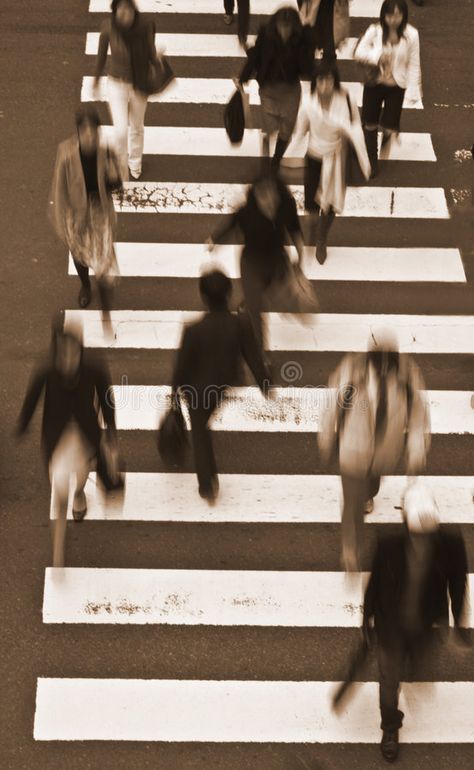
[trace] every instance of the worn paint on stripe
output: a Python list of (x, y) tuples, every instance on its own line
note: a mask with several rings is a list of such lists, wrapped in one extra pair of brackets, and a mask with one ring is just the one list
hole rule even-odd
[[(114, 194), (114, 204), (117, 212), (122, 213), (228, 214), (245, 201), (245, 196), (248, 186), (239, 184), (214, 183), (158, 182), (137, 183), (127, 182), (121, 192)], [(448, 219), (449, 215), (444, 188), (408, 187), (349, 187), (347, 191), (343, 213), (344, 217), (422, 219)], [(295, 198), (299, 213), (304, 214), (304, 190), (302, 185), (289, 186)]]
[[(47, 568), (45, 572), (43, 614), (43, 623), (90, 624), (146, 624), (315, 628), (320, 627), (358, 627), (362, 624), (363, 596), (369, 573), (358, 573), (349, 577), (342, 572), (309, 571), (189, 570), (67, 568), (62, 569)], [(464, 620), (465, 627), (473, 628), (473, 611)], [(469, 575), (470, 591), (474, 584), (474, 575)]]
[[(232, 95), (235, 89), (231, 78), (178, 78), (162, 92), (149, 97), (149, 102), (172, 103), (221, 104), (226, 104)], [(102, 77), (98, 87), (98, 93), (94, 94), (93, 85), (94, 80), (93, 76), (85, 76), (82, 80), (81, 98), (82, 102), (97, 101), (107, 101), (107, 77)], [(361, 83), (351, 81), (342, 83), (343, 88), (349, 92), (361, 107), (363, 88)], [(250, 81), (244, 88), (249, 94), (251, 105), (260, 105), (257, 81)], [(421, 101), (415, 103), (408, 102), (403, 106), (407, 109), (423, 109), (423, 105)], [(302, 82), (303, 94), (309, 93), (309, 82)]]
[[(265, 399), (256, 386), (230, 389), (226, 400), (220, 410), (215, 413), (209, 425), (219, 431), (284, 432), (312, 432), (319, 430), (319, 422), (322, 411), (327, 409), (336, 396), (336, 392), (325, 388), (275, 388), (273, 399)], [(116, 421), (119, 430), (156, 430), (158, 423), (170, 407), (170, 386), (117, 385), (113, 387), (116, 404)], [(471, 391), (445, 391), (425, 391), (431, 418), (431, 431), (435, 434), (474, 434), (474, 411), (471, 406)], [(186, 411), (186, 421), (190, 422)]]
[[(155, 13), (192, 13), (223, 14), (222, 4), (218, 3), (213, 0), (137, 0), (137, 6), (142, 12)], [(350, 16), (355, 17), (366, 17), (375, 18), (379, 16), (380, 8), (380, 0), (351, 0), (350, 7)], [(297, 8), (296, 0), (252, 0), (251, 10), (254, 15), (270, 15), (281, 7), (290, 5)], [(89, 7), (89, 12), (97, 12), (106, 13), (110, 11), (110, 0), (90, 0)]]
[[(218, 156), (241, 157), (259, 157), (261, 153), (260, 140), (260, 131), (256, 129), (246, 129), (242, 144), (237, 147), (231, 144), (223, 128), (196, 127), (171, 127), (145, 126), (144, 153), (153, 155), (198, 156), (214, 157)], [(430, 133), (400, 133), (397, 141), (393, 141), (390, 152), (387, 156), (387, 160), (436, 162)], [(284, 158), (295, 158), (302, 161), (306, 151), (306, 146), (290, 145)], [(110, 142), (114, 140), (114, 129), (110, 126), (104, 126), (104, 133)]]
[[(96, 475), (92, 472), (85, 487), (88, 506), (86, 521), (141, 521), (219, 523), (340, 523), (341, 487), (339, 475), (285, 475), (219, 474), (220, 488), (218, 505), (212, 508), (197, 494), (196, 476), (192, 473), (127, 473), (125, 495), (115, 498), (112, 493), (105, 499), (97, 484)], [(432, 491), (438, 503), (440, 522), (450, 524), (474, 524), (474, 476), (428, 476), (423, 478)], [(389, 476), (382, 479), (380, 490), (374, 501), (374, 514), (365, 518), (367, 524), (390, 524), (402, 522), (401, 501), (408, 481), (402, 476)], [(75, 489), (71, 489), (68, 517), (72, 518), (72, 496)]]
[[(86, 741), (90, 740), (243, 743), (380, 743), (378, 682), (355, 683), (353, 697), (347, 704), (341, 717), (331, 711), (331, 698), (338, 684), (332, 682), (231, 681), (38, 678), (37, 685), (34, 739), (46, 741)], [(474, 682), (414, 682), (403, 686), (400, 707), (411, 714), (401, 733), (402, 743), (472, 743), (474, 736), (473, 710)]]
[[(325, 314), (289, 317), (274, 313), (262, 314), (268, 326), (268, 349), (282, 351), (365, 351), (369, 340), (376, 339), (377, 331), (382, 328), (391, 328), (397, 336), (401, 353), (432, 353), (474, 354), (474, 316), (379, 315), (353, 314)], [(203, 316), (200, 311), (149, 311), (119, 310), (111, 312), (111, 321), (114, 332), (114, 340), (104, 337), (100, 311), (88, 310), (66, 310), (66, 319), (80, 319), (84, 332), (84, 344), (89, 347), (176, 349), (180, 343), (184, 324), (198, 320)], [(306, 323), (297, 323), (298, 318)]]

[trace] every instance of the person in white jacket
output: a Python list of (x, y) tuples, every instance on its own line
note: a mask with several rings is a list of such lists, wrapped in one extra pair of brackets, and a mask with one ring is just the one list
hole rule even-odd
[(379, 127), (382, 131), (382, 147), (387, 151), (387, 144), (391, 137), (399, 132), (402, 107), (417, 103), (421, 97), (421, 74), (419, 36), (417, 30), (408, 23), (408, 8), (406, 0), (384, 0), (381, 9), (379, 22), (370, 25), (356, 46), (353, 59), (369, 67), (363, 94), (362, 119), (367, 148), (372, 170), (372, 177), (376, 176), (378, 169), (377, 134)]
[(316, 239), (316, 258), (321, 265), (327, 259), (327, 236), (335, 216), (343, 211), (346, 189), (345, 166), (348, 145), (349, 141), (354, 147), (360, 167), (367, 180), (370, 173), (370, 164), (367, 155), (359, 112), (357, 105), (341, 86), (338, 70), (335, 62), (324, 60), (319, 63), (311, 84), (311, 95), (304, 102), (299, 115), (297, 131), (297, 139), (308, 134), (308, 143), (305, 161), (304, 184), (305, 208), (310, 216), (311, 240)]

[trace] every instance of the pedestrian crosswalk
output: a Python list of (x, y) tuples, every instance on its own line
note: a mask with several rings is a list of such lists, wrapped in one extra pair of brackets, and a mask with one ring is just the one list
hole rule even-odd
[[(238, 148), (230, 145), (222, 127), (209, 117), (211, 107), (222, 111), (234, 88), (222, 71), (245, 56), (235, 34), (215, 33), (222, 0), (138, 0), (140, 10), (157, 16), (157, 45), (180, 66), (182, 59), (212, 60), (212, 77), (182, 77), (151, 102), (146, 118), (144, 172), (153, 165), (153, 181), (129, 182), (114, 201), (119, 221), (118, 263), (122, 279), (111, 316), (112, 334), (104, 335), (100, 311), (67, 309), (66, 320), (81, 318), (86, 348), (106, 350), (113, 359), (117, 426), (123, 443), (132, 436), (138, 457), (126, 457), (128, 469), (125, 494), (105, 499), (92, 473), (85, 488), (89, 512), (80, 527), (85, 540), (100, 531), (110, 542), (134, 525), (145, 538), (163, 527), (194, 528), (219, 538), (244, 537), (252, 550), (254, 531), (264, 532), (268, 540), (264, 563), (248, 570), (244, 555), (235, 548), (231, 565), (218, 555), (209, 570), (209, 552), (195, 552), (192, 569), (180, 564), (180, 545), (174, 545), (176, 569), (137, 563), (104, 563), (44, 570), (43, 623), (100, 632), (102, 641), (118, 626), (125, 636), (146, 626), (200, 628), (204, 634), (226, 629), (238, 641), (246, 629), (287, 630), (285, 645), (293, 656), (293, 629), (313, 633), (320, 659), (319, 676), (300, 678), (291, 660), (284, 674), (263, 675), (253, 669), (255, 653), (238, 669), (217, 678), (202, 673), (197, 653), (185, 675), (171, 664), (140, 679), (124, 666), (90, 676), (78, 663), (71, 678), (51, 669), (38, 675), (34, 731), (36, 741), (161, 742), (165, 744), (319, 744), (322, 759), (329, 744), (348, 745), (355, 759), (361, 745), (379, 743), (378, 685), (372, 671), (354, 686), (354, 698), (339, 715), (331, 711), (331, 698), (348, 660), (347, 634), (359, 627), (366, 571), (348, 578), (339, 569), (339, 554), (331, 553), (332, 534), (340, 528), (340, 478), (319, 466), (316, 436), (321, 411), (335, 395), (317, 379), (308, 387), (298, 387), (305, 360), (319, 372), (320, 355), (334, 356), (334, 364), (344, 352), (365, 350), (370, 336), (376, 343), (380, 327), (394, 328), (402, 351), (413, 354), (438, 374), (438, 385), (425, 390), (434, 441), (440, 454), (454, 453), (446, 467), (427, 468), (427, 480), (437, 499), (442, 523), (469, 531), (474, 522), (474, 478), (463, 440), (474, 435), (474, 413), (464, 371), (474, 352), (474, 316), (445, 305), (447, 288), (467, 289), (466, 272), (453, 229), (445, 189), (425, 181), (439, 164), (422, 102), (405, 104), (411, 127), (392, 144), (387, 158), (393, 179), (402, 165), (417, 164), (416, 185), (379, 183), (348, 190), (340, 231), (334, 233), (325, 266), (315, 262), (313, 244), (305, 246), (304, 271), (319, 286), (347, 288), (351, 300), (344, 313), (331, 310), (296, 320), (284, 315), (284, 306), (265, 313), (269, 353), (289, 355), (273, 400), (265, 400), (256, 387), (234, 388), (212, 423), (218, 439), (227, 436), (226, 473), (221, 473), (218, 503), (212, 508), (198, 496), (195, 473), (165, 472), (158, 458), (144, 470), (140, 465), (170, 399), (169, 376), (151, 385), (147, 354), (154, 354), (158, 366), (177, 350), (185, 324), (199, 317), (196, 281), (205, 265), (221, 265), (233, 280), (239, 278), (240, 243), (225, 244), (208, 253), (203, 238), (241, 201), (251, 180), (244, 171), (233, 184), (228, 181), (231, 161), (259, 157), (259, 133), (255, 123)], [(404, 685), (401, 706), (409, 715), (400, 737), (404, 744), (423, 744), (436, 767), (436, 744), (474, 744), (472, 675), (459, 682), (431, 667), (427, 678)], [(97, 51), (100, 22), (110, 8), (109, 0), (91, 0), (80, 93), (82, 101), (106, 102), (106, 77), (94, 92), (91, 62)], [(302, 528), (319, 543), (310, 566), (281, 566), (271, 546), (276, 528), (281, 527), (290, 543), (292, 528)], [(385, 477), (366, 526), (371, 530), (399, 525), (405, 476)], [(356, 301), (363, 289), (370, 293), (408, 292), (417, 289), (425, 309), (416, 314), (401, 306), (390, 312), (370, 313)], [(298, 433), (313, 471), (302, 474), (298, 458), (289, 456), (283, 473), (279, 453), (260, 450), (270, 433), (285, 447)], [(205, 168), (211, 157), (220, 159), (213, 181), (183, 172), (171, 179), (159, 174), (163, 155)], [(142, 306), (130, 302), (126, 291), (136, 283), (169, 292), (169, 304)], [(246, 434), (262, 457), (262, 465), (243, 473), (238, 461), (239, 440)], [(379, 16), (380, 0), (352, 0), (349, 10), (357, 25)], [(251, 13), (266, 16), (288, 1), (251, 0)], [(352, 36), (338, 53), (348, 76), (356, 37)], [(362, 88), (354, 68), (344, 85), (361, 105)], [(125, 361), (132, 357), (144, 379), (129, 381)], [(193, 34), (182, 31), (183, 15), (201, 22)], [(301, 217), (304, 213), (302, 185), (291, 184)], [(257, 83), (247, 85), (254, 111), (259, 104)], [(75, 287), (75, 271), (70, 254), (63, 267)], [(290, 158), (301, 160), (301, 145), (290, 146)], [(181, 293), (186, 280), (196, 291), (196, 300), (189, 305), (189, 286)], [(341, 633), (328, 645), (325, 628)], [(269, 656), (267, 672), (275, 654), (270, 648), (257, 653)], [(103, 127), (106, 139), (113, 140), (112, 126)], [(199, 107), (199, 120), (189, 112), (191, 104)], [(472, 606), (464, 623), (473, 628)], [(351, 240), (351, 228), (359, 226), (357, 240)], [(160, 658), (160, 636), (156, 637), (156, 656)], [(459, 475), (448, 475), (456, 461)], [(451, 367), (441, 370), (448, 355)]]

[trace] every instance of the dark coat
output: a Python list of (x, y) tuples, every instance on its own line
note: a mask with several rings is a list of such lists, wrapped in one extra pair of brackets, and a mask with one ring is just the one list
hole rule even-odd
[[(459, 528), (455, 527), (446, 528), (442, 526), (431, 536), (433, 545), (430, 562), (423, 584), (420, 600), (420, 630), (425, 632), (432, 628), (433, 624), (447, 625), (449, 621), (448, 592), (455, 624), (460, 626), (466, 597), (467, 579), (467, 557), (464, 542)], [(407, 548), (409, 536), (408, 530), (404, 527), (403, 532), (379, 541), (374, 558), (371, 575), (365, 592), (364, 611), (364, 625), (368, 624), (369, 619), (374, 618), (376, 632), (379, 639), (388, 641), (402, 631), (401, 615), (407, 576)]]
[(262, 391), (266, 389), (269, 378), (262, 356), (259, 352), (251, 326), (246, 316), (233, 314), (228, 309), (206, 313), (200, 321), (185, 328), (180, 349), (178, 353), (173, 378), (173, 391), (182, 388), (192, 406), (191, 394), (199, 399), (197, 405), (202, 405), (202, 397), (207, 389), (218, 395), (217, 399), (211, 398), (212, 404), (217, 404), (220, 397), (228, 387), (242, 384), (242, 361), (245, 360)]
[(79, 370), (79, 376), (73, 388), (67, 387), (56, 369), (52, 360), (37, 368), (30, 381), (18, 422), (18, 434), (22, 433), (26, 430), (35, 410), (43, 389), (45, 393), (42, 426), (42, 447), (48, 461), (51, 457), (64, 429), (73, 417), (76, 421), (93, 449), (98, 451), (101, 432), (100, 432), (98, 412), (96, 406), (97, 402), (107, 427), (115, 429), (115, 418), (112, 392), (108, 392), (110, 387), (110, 377), (105, 365), (83, 354)]
[(99, 40), (98, 52), (95, 77), (100, 78), (106, 66), (108, 49), (110, 44), (110, 60), (108, 64), (109, 76), (131, 81), (135, 89), (143, 93), (148, 94), (149, 65), (156, 60), (155, 37), (155, 26), (153, 22), (144, 18), (138, 12), (133, 26), (130, 31), (120, 34), (110, 17), (103, 24)]
[(269, 23), (260, 29), (254, 46), (247, 51), (248, 58), (241, 73), (240, 82), (245, 83), (254, 76), (261, 86), (278, 83), (296, 83), (303, 77), (309, 77), (311, 73), (312, 61), (310, 48), (306, 34), (302, 31), (298, 34), (294, 34), (285, 43), (275, 31), (273, 25)]

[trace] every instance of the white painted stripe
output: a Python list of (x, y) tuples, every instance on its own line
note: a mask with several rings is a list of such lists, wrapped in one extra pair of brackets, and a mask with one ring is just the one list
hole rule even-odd
[[(123, 194), (113, 195), (116, 212), (128, 213), (228, 214), (233, 212), (236, 207), (244, 203), (248, 185), (219, 183), (155, 182), (139, 183), (125, 182)], [(342, 216), (353, 217), (436, 219), (445, 219), (450, 218), (444, 188), (406, 187), (371, 187), (348, 187)], [(304, 189), (302, 185), (289, 186), (295, 198), (299, 213), (304, 215)]]
[[(136, 521), (220, 523), (340, 523), (341, 487), (339, 475), (285, 475), (219, 474), (220, 489), (218, 506), (211, 508), (197, 493), (196, 475), (192, 473), (127, 473), (124, 500), (105, 499), (97, 485), (95, 473), (90, 475), (85, 489), (88, 511), (86, 521)], [(474, 524), (474, 476), (428, 476), (424, 479), (438, 501), (440, 522), (452, 524)], [(367, 524), (392, 524), (401, 522), (401, 500), (408, 482), (404, 476), (390, 476), (382, 479), (380, 490), (374, 501), (374, 514), (366, 518)], [(70, 508), (67, 517), (73, 518)]]
[[(70, 568), (62, 569), (47, 568), (45, 572), (43, 614), (43, 623), (92, 624), (142, 624), (278, 627), (359, 627), (362, 623), (363, 599), (369, 573), (358, 573), (348, 578), (343, 572), (216, 570), (177, 570)], [(472, 608), (463, 624), (471, 629), (474, 624), (474, 612)], [(474, 589), (474, 575), (469, 574), (469, 591)]]
[[(195, 57), (246, 58), (246, 54), (239, 42), (237, 35), (224, 34), (220, 35), (204, 34), (190, 34), (160, 33), (155, 35), (155, 43), (158, 48), (163, 49), (167, 56), (174, 57)], [(357, 38), (347, 38), (341, 45), (337, 52), (338, 60), (352, 60)], [(91, 32), (87, 34), (85, 51), (86, 55), (97, 55), (100, 33)], [(256, 35), (248, 35), (247, 42), (249, 46), (254, 44)]]
[[(336, 393), (325, 388), (275, 388), (274, 398), (267, 401), (256, 387), (238, 387), (229, 391), (228, 398), (220, 410), (213, 416), (210, 425), (217, 431), (287, 432), (312, 432), (318, 430), (320, 413), (329, 406), (330, 400), (336, 398)], [(118, 430), (156, 430), (159, 421), (169, 407), (170, 386), (127, 386), (113, 386), (116, 403), (116, 418)], [(474, 434), (474, 411), (471, 406), (471, 391), (445, 391), (426, 391), (431, 417), (431, 430), (433, 434)]]
[[(223, 104), (228, 102), (235, 89), (231, 78), (177, 78), (172, 84), (161, 93), (150, 97), (149, 101), (167, 103)], [(82, 82), (81, 101), (85, 102), (94, 101), (107, 101), (107, 91), (106, 78), (101, 78), (97, 96), (93, 92), (93, 76), (84, 76)], [(350, 93), (360, 106), (362, 102), (362, 96), (363, 88), (361, 83), (355, 82), (344, 82), (342, 87)], [(255, 81), (251, 81), (245, 86), (250, 96), (250, 104), (259, 105), (258, 85)], [(408, 103), (404, 107), (410, 109), (424, 109), (421, 101), (415, 104)], [(303, 82), (303, 93), (309, 93), (309, 82)]]
[[(457, 282), (465, 283), (466, 279), (462, 259), (458, 249), (341, 247), (328, 247), (328, 260), (323, 266), (314, 259), (314, 246), (305, 248), (304, 271), (308, 278), (320, 281), (338, 281)], [(119, 242), (115, 244), (118, 263), (121, 276), (196, 278), (200, 276), (202, 271), (212, 265), (219, 265), (233, 280), (240, 277), (240, 256), (242, 247), (235, 245), (219, 245), (211, 256), (203, 244)], [(77, 275), (71, 256), (69, 255), (68, 270), (70, 275)], [(292, 247), (291, 253), (296, 254)]]
[[(306, 324), (289, 322), (287, 317), (276, 313), (263, 314), (268, 324), (268, 349), (290, 351), (362, 351), (367, 349), (367, 340), (381, 328), (391, 328), (397, 336), (401, 352), (412, 353), (461, 353), (474, 354), (474, 316), (377, 315), (353, 314), (322, 314), (304, 316)], [(88, 310), (66, 310), (66, 318), (79, 318), (84, 328), (84, 342), (87, 347), (115, 347), (175, 349), (179, 346), (184, 325), (203, 317), (200, 311), (145, 311), (119, 310), (111, 312), (111, 319), (116, 338), (111, 342), (104, 338), (100, 311)]]
[[(237, 147), (231, 144), (224, 128), (194, 127), (171, 127), (145, 126), (144, 153), (153, 155), (198, 156), (215, 157), (219, 156), (252, 157), (261, 157), (260, 139), (260, 131), (256, 129), (247, 129), (242, 144)], [(389, 160), (410, 161), (436, 161), (430, 133), (400, 133), (398, 142), (392, 142)], [(285, 157), (302, 160), (307, 148), (291, 144)], [(114, 140), (114, 130), (112, 126), (104, 126), (104, 132), (109, 141)]]
[[(354, 698), (346, 705), (341, 718), (331, 711), (331, 698), (338, 683), (321, 682), (232, 681), (38, 678), (37, 687), (34, 739), (47, 741), (102, 740), (125, 741), (276, 743), (376, 743), (380, 741), (378, 694), (378, 682), (358, 683), (354, 685)], [(411, 711), (401, 734), (403, 743), (472, 743), (474, 739), (474, 720), (473, 716), (474, 682), (416, 682), (403, 685), (400, 708)]]
[[(213, 0), (137, 0), (137, 6), (142, 12), (155, 13), (190, 13), (223, 14), (222, 4)], [(380, 8), (380, 0), (351, 0), (350, 7), (350, 16), (355, 17), (366, 17), (375, 18), (379, 16)], [(270, 15), (283, 6), (293, 6), (297, 8), (296, 0), (252, 0), (251, 11), (253, 15)], [(106, 13), (110, 11), (110, 0), (90, 0), (89, 11)]]

